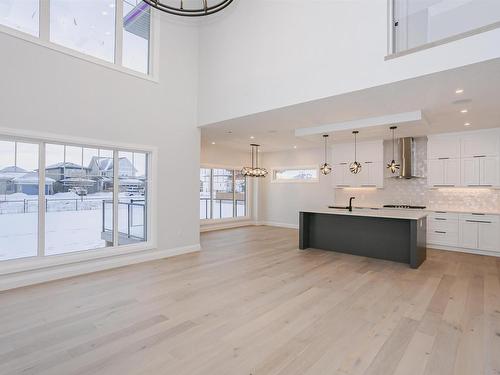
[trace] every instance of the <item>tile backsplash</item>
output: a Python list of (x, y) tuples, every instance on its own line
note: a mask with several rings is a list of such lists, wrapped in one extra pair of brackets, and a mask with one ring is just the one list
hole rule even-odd
[[(406, 204), (427, 206), (432, 209), (440, 209), (481, 212), (500, 211), (500, 190), (476, 188), (478, 189), (463, 188), (431, 189), (427, 188), (427, 162), (427, 138), (415, 138), (415, 145), (416, 159), (415, 174), (423, 177), (408, 180), (391, 178), (390, 171), (385, 170), (384, 189), (335, 189), (335, 203), (341, 205), (346, 203), (351, 195), (356, 197), (355, 204), (359, 206), (381, 206), (385, 204)], [(392, 160), (392, 144), (387, 140), (384, 144), (384, 160)]]

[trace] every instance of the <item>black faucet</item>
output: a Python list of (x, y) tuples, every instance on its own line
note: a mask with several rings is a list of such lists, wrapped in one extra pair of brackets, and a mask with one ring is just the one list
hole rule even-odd
[(349, 202), (349, 207), (348, 205), (349, 212), (352, 212), (352, 200), (356, 198), (354, 197), (350, 197)]

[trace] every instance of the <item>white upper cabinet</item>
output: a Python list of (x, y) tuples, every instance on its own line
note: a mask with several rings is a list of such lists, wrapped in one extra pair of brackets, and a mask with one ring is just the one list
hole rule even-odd
[(449, 133), (448, 135), (444, 136), (441, 135), (429, 137), (428, 142), (428, 149), (427, 154), (428, 159), (456, 159), (460, 158), (460, 137)]
[(499, 157), (500, 137), (498, 129), (473, 132), (444, 134), (429, 136), (428, 145), (428, 183), (429, 187), (452, 186), (477, 187), (477, 186), (492, 187), (500, 187), (500, 166)]
[(464, 158), (481, 157), (492, 156), (499, 156), (499, 137), (497, 131), (485, 131), (476, 133), (464, 135), (461, 136), (461, 157)]
[(358, 142), (357, 147), (357, 160), (362, 164), (362, 169), (360, 173), (355, 175), (350, 172), (349, 166), (354, 160), (354, 143), (334, 144), (332, 148), (333, 172), (334, 187), (373, 187), (382, 188), (384, 172), (383, 163), (383, 140), (379, 141), (363, 142)]
[(460, 159), (429, 159), (428, 162), (428, 185), (432, 187), (447, 187), (445, 186), (451, 187), (460, 186)]
[(499, 162), (497, 157), (482, 157), (465, 158), (461, 160), (462, 168), (462, 185), (468, 187), (482, 186), (489, 187), (495, 187), (500, 185), (499, 176)]

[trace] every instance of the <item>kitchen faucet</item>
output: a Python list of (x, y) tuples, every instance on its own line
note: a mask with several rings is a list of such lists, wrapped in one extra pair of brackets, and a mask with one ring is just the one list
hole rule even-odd
[(348, 205), (349, 212), (352, 212), (352, 200), (356, 198), (354, 197), (350, 197), (349, 202), (349, 207)]

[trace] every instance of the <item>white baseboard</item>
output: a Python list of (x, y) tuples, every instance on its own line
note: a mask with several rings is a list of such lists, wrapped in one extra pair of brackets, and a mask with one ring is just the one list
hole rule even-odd
[(426, 248), (429, 248), (439, 250), (451, 251), (465, 253), (469, 253), (479, 255), (491, 256), (496, 257), (500, 257), (500, 252), (482, 250), (454, 247), (443, 245), (432, 244), (428, 243)]
[(227, 229), (247, 226), (251, 226), (255, 225), (255, 222), (250, 220), (246, 220), (244, 221), (240, 221), (226, 222), (210, 224), (205, 224), (200, 226), (200, 232), (206, 232)]
[(259, 221), (261, 222), (256, 222), (255, 225), (271, 226), (284, 228), (295, 229), (299, 229), (299, 225), (295, 224), (283, 223), (271, 221)]
[(149, 250), (104, 258), (78, 262), (74, 263), (15, 273), (7, 274), (0, 276), (0, 291), (12, 289), (56, 280), (111, 269), (144, 262), (200, 251), (201, 247), (197, 244), (195, 245), (169, 249), (163, 250)]

